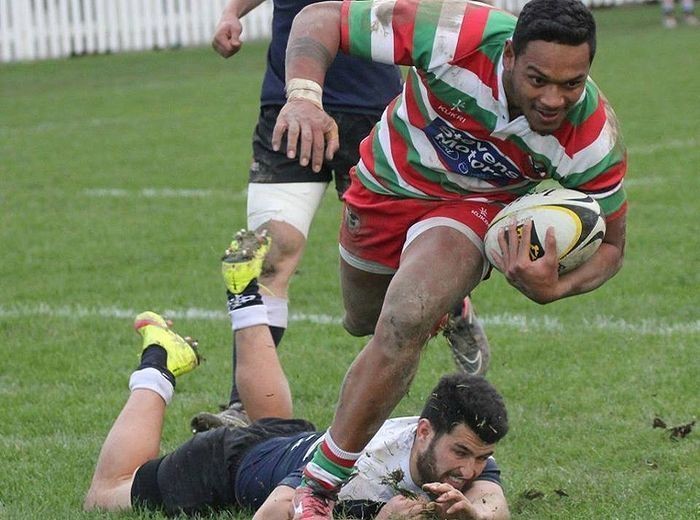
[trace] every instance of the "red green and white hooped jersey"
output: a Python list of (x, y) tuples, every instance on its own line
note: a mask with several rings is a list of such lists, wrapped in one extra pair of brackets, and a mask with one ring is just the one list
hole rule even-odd
[(454, 200), (465, 198), (507, 202), (533, 189), (543, 180), (553, 179), (565, 187), (583, 191), (595, 197), (608, 218), (624, 211), (626, 198), (622, 183), (626, 168), (626, 155), (615, 114), (595, 84), (589, 77), (583, 95), (570, 111), (562, 127), (550, 135), (541, 135), (531, 130), (524, 115), (510, 120), (502, 81), (504, 44), (512, 35), (516, 20), (512, 15), (481, 3), (456, 0), (355, 0), (342, 3), (341, 48), (345, 52), (379, 62), (410, 65), (403, 92), (388, 105), (380, 121), (360, 146), (361, 159), (356, 168), (357, 177), (368, 190), (395, 197)]

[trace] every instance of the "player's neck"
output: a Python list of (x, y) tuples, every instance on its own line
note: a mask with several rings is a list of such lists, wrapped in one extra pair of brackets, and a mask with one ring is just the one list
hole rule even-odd
[(515, 96), (513, 92), (512, 79), (511, 72), (504, 70), (502, 76), (503, 86), (506, 98), (509, 114), (509, 120), (511, 121), (522, 115), (523, 113), (519, 106), (514, 103)]

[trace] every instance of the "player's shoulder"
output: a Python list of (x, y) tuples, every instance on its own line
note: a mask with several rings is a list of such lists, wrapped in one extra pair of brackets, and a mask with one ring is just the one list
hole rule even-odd
[(602, 91), (593, 79), (588, 77), (581, 97), (572, 109), (569, 111), (568, 118), (574, 125), (579, 125), (590, 121), (597, 118), (604, 120), (614, 117), (614, 113), (610, 105)]
[(370, 452), (385, 451), (387, 448), (396, 450), (401, 449), (410, 449), (412, 445), (419, 417), (401, 417), (387, 420), (371, 440), (368, 444), (365, 451)]
[(461, 32), (468, 32), (469, 37), (460, 37), (455, 52), (455, 61), (459, 62), (465, 59), (476, 56), (487, 59), (495, 66), (502, 54), (505, 42), (512, 37), (517, 20), (513, 15), (507, 12), (479, 2), (469, 2), (465, 15)]
[(414, 432), (419, 420), (419, 416), (405, 416), (403, 417), (391, 418), (386, 420), (376, 435), (377, 436), (387, 436), (407, 431), (412, 431)]

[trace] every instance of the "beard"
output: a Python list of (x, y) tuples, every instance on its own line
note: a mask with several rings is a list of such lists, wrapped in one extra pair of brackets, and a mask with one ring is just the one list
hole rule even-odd
[[(440, 473), (438, 469), (435, 451), (435, 445), (438, 439), (436, 435), (431, 441), (425, 452), (418, 454), (416, 461), (416, 467), (421, 486), (426, 483), (441, 482), (446, 482), (452, 484), (455, 489), (462, 491), (470, 485), (470, 481), (465, 480), (459, 474), (455, 475), (448, 472)], [(461, 485), (455, 483), (454, 479), (461, 481)]]
[(418, 475), (421, 481), (420, 484), (435, 482), (439, 482), (439, 477), (436, 466), (435, 445), (437, 439), (436, 435), (431, 441), (429, 445), (425, 451), (417, 456), (416, 464)]

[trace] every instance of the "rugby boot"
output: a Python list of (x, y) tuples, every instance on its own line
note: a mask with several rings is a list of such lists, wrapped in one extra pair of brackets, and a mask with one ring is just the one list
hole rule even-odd
[(227, 289), (235, 295), (242, 293), (251, 281), (260, 276), (264, 259), (270, 247), (271, 240), (266, 230), (259, 233), (247, 230), (239, 230), (222, 257), (222, 273)]
[(332, 515), (334, 504), (333, 499), (322, 494), (307, 486), (296, 487), (291, 506), (293, 513), (293, 520), (332, 520)]
[(455, 364), (461, 372), (473, 375), (484, 375), (488, 369), (490, 358), (490, 347), (482, 323), (476, 315), (469, 296), (467, 296), (460, 305), (449, 313), (443, 328), (443, 333), (450, 347)]
[(197, 341), (189, 337), (182, 337), (170, 329), (170, 323), (154, 312), (146, 311), (137, 315), (134, 321), (134, 329), (143, 337), (143, 344), (142, 351), (151, 345), (159, 345), (167, 352), (167, 369), (176, 377), (194, 370), (200, 363), (202, 359), (197, 349), (198, 345)]
[(226, 408), (224, 405), (219, 413), (201, 412), (194, 416), (191, 421), (191, 425), (192, 433), (202, 432), (221, 427), (238, 428), (248, 426), (251, 422), (241, 402), (235, 402)]

